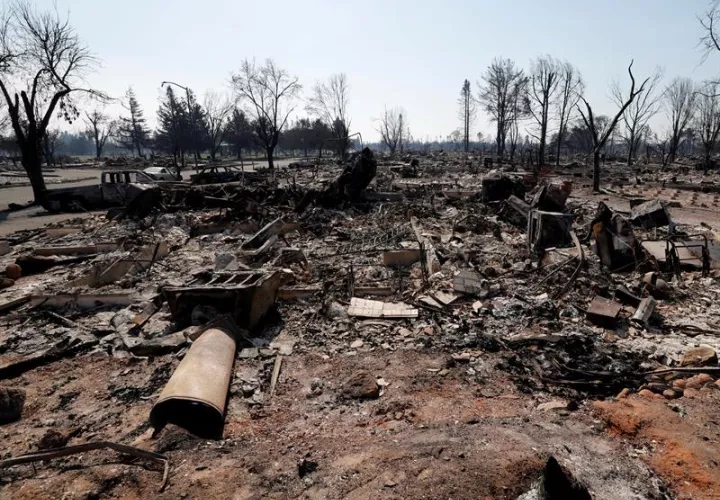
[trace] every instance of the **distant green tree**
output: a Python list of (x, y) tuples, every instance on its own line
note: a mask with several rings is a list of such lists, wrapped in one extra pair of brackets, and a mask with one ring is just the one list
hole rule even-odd
[(237, 108), (235, 108), (232, 113), (231, 117), (226, 126), (225, 140), (230, 144), (238, 160), (242, 160), (243, 149), (250, 149), (254, 144), (253, 131), (251, 123), (247, 119), (245, 113)]
[(191, 111), (189, 122), (188, 148), (194, 153), (196, 160), (200, 158), (201, 152), (209, 148), (209, 131), (206, 113), (202, 105), (198, 103), (192, 91), (188, 91), (190, 102), (185, 104), (187, 109)]
[(128, 117), (121, 117), (119, 125), (116, 132), (116, 141), (123, 147), (132, 152), (136, 152), (138, 156), (142, 156), (142, 149), (148, 145), (150, 133), (147, 127), (143, 112), (131, 86), (126, 92), (126, 99), (127, 103), (122, 104), (131, 115)]
[(189, 129), (188, 116), (185, 104), (177, 99), (171, 86), (167, 86), (165, 98), (161, 102), (157, 112), (158, 126), (155, 136), (155, 147), (160, 151), (173, 155), (175, 167), (178, 167), (178, 157), (180, 157), (181, 166), (185, 168), (185, 159), (186, 147), (189, 141), (189, 137), (188, 133)]

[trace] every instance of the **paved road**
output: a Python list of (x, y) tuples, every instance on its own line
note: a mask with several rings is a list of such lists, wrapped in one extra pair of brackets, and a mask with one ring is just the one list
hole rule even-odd
[[(59, 184), (47, 184), (48, 189), (52, 189), (56, 187), (67, 187), (97, 184), (100, 180), (101, 169), (59, 169), (54, 172), (61, 175), (63, 180), (84, 179), (92, 176), (92, 179), (80, 180), (76, 182), (70, 182)], [(33, 200), (33, 194), (31, 186), (17, 186), (19, 187), (0, 188), (0, 211), (7, 209), (10, 203), (25, 204)]]
[[(15, 212), (11, 212), (5, 220), (0, 222), (0, 236), (5, 236), (19, 230), (40, 228), (47, 224), (82, 217), (88, 217), (88, 214), (49, 214), (41, 208), (33, 208)], [(74, 182), (68, 182), (60, 184), (48, 184), (47, 188), (60, 187), (68, 187), (98, 184), (100, 180), (101, 174), (104, 169), (58, 169), (54, 172), (71, 181), (75, 179), (85, 179)], [(32, 188), (28, 185), (9, 188), (0, 188), (0, 211), (6, 210), (10, 203), (25, 204), (33, 200)], [(267, 167), (267, 162), (256, 161), (252, 162), (245, 161), (245, 171), (251, 171), (255, 168)], [(280, 159), (275, 162), (278, 168), (286, 167), (290, 162), (297, 160), (291, 159)], [(191, 164), (184, 172), (184, 178), (188, 179), (194, 171)], [(96, 213), (105, 213), (105, 211), (93, 212)]]

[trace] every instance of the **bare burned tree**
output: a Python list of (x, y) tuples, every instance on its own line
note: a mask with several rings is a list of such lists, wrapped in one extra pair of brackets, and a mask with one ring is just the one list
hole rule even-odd
[(234, 108), (229, 99), (214, 92), (210, 91), (205, 94), (204, 99), (205, 120), (207, 125), (207, 134), (210, 157), (212, 161), (216, 160), (217, 153), (224, 139), (227, 129), (227, 124)]
[(380, 134), (382, 143), (390, 150), (390, 154), (394, 155), (399, 146), (402, 152), (403, 137), (405, 130), (405, 125), (403, 116), (404, 112), (402, 108), (396, 107), (389, 110), (386, 107), (384, 113), (378, 121), (379, 122), (377, 130)]
[(538, 134), (530, 134), (539, 141), (538, 158), (538, 166), (543, 166), (545, 162), (548, 126), (551, 112), (551, 106), (555, 101), (562, 75), (562, 65), (550, 56), (544, 56), (531, 62), (531, 67), (525, 105), (537, 126)]
[(673, 163), (676, 159), (681, 140), (693, 118), (695, 112), (696, 102), (696, 97), (695, 86), (691, 79), (678, 77), (673, 80), (666, 89), (664, 95), (664, 103), (671, 130), (671, 136), (669, 146), (669, 152), (668, 163)]
[(560, 95), (558, 101), (558, 112), (559, 126), (557, 134), (556, 166), (559, 166), (560, 162), (561, 149), (567, 135), (568, 124), (572, 122), (573, 112), (577, 105), (581, 96), (584, 92), (584, 83), (579, 71), (570, 62), (565, 62), (562, 67), (562, 71), (560, 87)]
[(293, 77), (286, 71), (278, 67), (272, 59), (267, 59), (263, 66), (257, 66), (254, 60), (252, 62), (246, 59), (242, 64), (239, 72), (232, 76), (232, 83), (240, 101), (247, 103), (247, 110), (254, 123), (254, 133), (256, 138), (266, 150), (269, 168), (274, 170), (274, 151), (278, 143), (280, 134), (287, 123), (289, 116), (295, 108), (293, 104), (301, 88), (297, 77)]
[(718, 33), (718, 25), (720, 22), (720, 0), (715, 0), (710, 3), (710, 7), (703, 16), (698, 18), (701, 25), (704, 31), (704, 35), (700, 38), (700, 44), (704, 52), (704, 58), (707, 58), (713, 51), (720, 51), (720, 33)]
[(669, 145), (671, 141), (672, 131), (669, 129), (660, 133), (660, 135), (656, 134), (653, 135), (653, 141), (656, 148), (661, 157), (661, 163), (663, 167), (667, 167), (669, 156)]
[(476, 114), (476, 110), (475, 101), (472, 94), (470, 81), (466, 79), (463, 84), (458, 101), (459, 109), (459, 116), (463, 125), (461, 133), (462, 133), (463, 147), (465, 152), (469, 152), (470, 136), (470, 129), (475, 118)]
[(96, 158), (99, 159), (101, 155), (108, 138), (114, 134), (117, 122), (110, 122), (108, 116), (97, 110), (95, 110), (90, 113), (85, 112), (85, 122), (86, 126), (85, 135), (94, 142), (96, 153)]
[(495, 58), (482, 77), (482, 83), (478, 82), (479, 91), (478, 100), (489, 115), (492, 121), (496, 123), (497, 129), (496, 143), (497, 147), (496, 153), (501, 156), (505, 153), (506, 140), (512, 121), (514, 103), (518, 101), (515, 95), (524, 87), (523, 83), (526, 79), (523, 70), (516, 67), (514, 62), (509, 59), (501, 59)]
[(56, 166), (56, 152), (63, 144), (63, 143), (60, 137), (60, 131), (55, 129), (56, 130), (47, 130), (43, 138), (43, 152), (47, 166)]
[(720, 83), (714, 81), (703, 83), (702, 90), (698, 93), (697, 102), (697, 113), (695, 119), (695, 129), (698, 131), (703, 148), (704, 156), (704, 169), (707, 174), (711, 164), (711, 157), (717, 148), (718, 138), (720, 131)]
[(346, 159), (350, 143), (350, 119), (348, 115), (349, 93), (350, 88), (345, 73), (331, 75), (327, 82), (318, 82), (313, 89), (313, 93), (308, 102), (307, 110), (320, 119), (330, 128), (335, 146), (334, 148), (342, 159)]
[[(619, 132), (622, 138), (626, 142), (628, 150), (627, 155), (627, 165), (632, 166), (642, 139), (642, 132), (652, 117), (656, 115), (660, 108), (660, 103), (662, 95), (658, 90), (659, 85), (662, 78), (662, 71), (658, 68), (649, 78), (648, 83), (643, 92), (639, 94), (627, 108), (621, 118), (622, 128)], [(612, 86), (611, 90), (613, 101), (620, 107), (624, 102), (624, 97), (619, 82), (615, 81)]]
[(0, 16), (0, 90), (6, 102), (12, 128), (21, 153), (22, 163), (31, 183), (35, 202), (47, 207), (46, 191), (42, 168), (43, 143), (52, 117), (58, 111), (69, 123), (80, 115), (70, 98), (75, 94), (84, 93), (103, 98), (107, 97), (97, 91), (80, 87), (84, 74), (94, 66), (96, 61), (67, 20), (61, 18), (57, 12), (39, 12), (28, 2), (18, 1), (8, 5)]
[(509, 141), (509, 158), (512, 163), (516, 153), (520, 138), (520, 122), (528, 117), (528, 110), (523, 101), (528, 91), (527, 89), (528, 81), (527, 77), (517, 81), (513, 90), (510, 95), (510, 100), (509, 113), (507, 121), (508, 124), (507, 137)]
[(619, 120), (637, 96), (643, 93), (650, 78), (647, 78), (636, 90), (636, 83), (635, 78), (632, 72), (633, 61), (631, 61), (628, 71), (631, 81), (630, 91), (621, 106), (618, 112), (605, 128), (601, 129), (599, 124), (594, 115), (591, 107), (587, 100), (581, 95), (580, 98), (584, 104), (586, 109), (585, 113), (578, 104), (577, 107), (583, 121), (591, 133), (593, 149), (593, 192), (599, 192), (600, 188), (600, 168), (601, 152), (608, 140), (612, 135)]
[(3, 134), (10, 125), (10, 117), (5, 106), (2, 106), (3, 102), (0, 102), (0, 134)]

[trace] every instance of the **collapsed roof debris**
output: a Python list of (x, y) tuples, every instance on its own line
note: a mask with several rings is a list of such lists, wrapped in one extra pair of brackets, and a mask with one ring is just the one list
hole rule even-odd
[[(7, 286), (0, 293), (0, 425), (21, 437), (9, 437), (12, 466), (62, 455), (21, 455), (38, 451), (23, 440), (50, 417), (73, 445), (92, 444), (92, 436), (158, 450), (145, 458), (169, 460), (179, 467), (202, 467), (210, 446), (185, 435), (212, 439), (215, 447), (253, 447), (252, 440), (297, 426), (306, 437), (323, 423), (304, 424), (316, 412), (342, 419), (358, 418), (351, 427), (374, 436), (376, 417), (421, 429), (434, 425), (406, 395), (416, 386), (429, 387), (437, 397), (450, 398), (454, 387), (471, 387), (473, 409), (520, 401), (540, 419), (588, 410), (593, 400), (621, 397), (682, 401), (714, 386), (718, 374), (718, 251), (714, 232), (658, 197), (609, 190), (601, 196), (592, 196), (578, 176), (531, 176), (502, 163), (492, 172), (492, 157), (457, 163), (450, 155), (422, 155), (421, 161), (385, 162), (367, 148), (345, 165), (326, 163), (277, 171), (272, 177), (259, 171), (226, 184), (157, 184), (113, 211), (36, 230), (18, 231), (0, 242), (0, 264)], [(534, 487), (609, 494), (603, 481), (565, 456), (561, 462), (536, 453), (528, 461), (537, 465), (513, 491), (518, 496)], [(398, 383), (387, 374), (398, 365), (415, 377)], [(642, 482), (643, 474), (629, 467), (617, 481)], [(75, 393), (62, 388), (68, 378), (86, 384)], [(48, 416), (41, 400), (63, 398)], [(97, 402), (92, 411), (79, 411), (76, 400)], [(318, 476), (326, 465), (319, 463), (303, 480)], [(381, 488), (396, 488), (399, 479), (384, 479)], [(32, 385), (58, 378), (38, 392)], [(629, 200), (651, 198), (629, 210)], [(323, 367), (324, 378), (307, 375)]]

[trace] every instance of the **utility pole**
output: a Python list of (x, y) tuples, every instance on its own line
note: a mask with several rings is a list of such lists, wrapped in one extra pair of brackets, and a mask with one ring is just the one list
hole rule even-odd
[[(187, 87), (178, 84), (174, 82), (167, 81), (163, 81), (160, 87), (164, 87), (166, 85), (174, 85), (186, 91), (186, 98), (188, 110), (188, 118), (190, 122), (190, 129), (191, 137), (194, 137), (195, 133), (195, 122), (192, 111), (190, 100), (190, 89)], [(198, 158), (196, 153), (194, 154), (195, 160), (195, 170), (198, 171)]]

